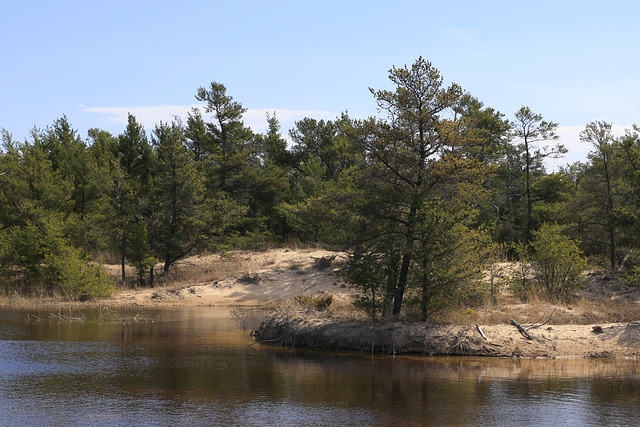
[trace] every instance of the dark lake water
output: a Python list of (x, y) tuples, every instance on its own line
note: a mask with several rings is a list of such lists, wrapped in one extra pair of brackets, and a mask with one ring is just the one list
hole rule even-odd
[[(441, 358), (374, 356), (369, 354), (283, 349), (254, 343), (230, 316), (230, 308), (185, 308), (135, 311), (67, 313), (0, 311), (0, 426), (94, 426), (98, 425), (175, 426), (221, 425), (264, 426), (314, 425), (318, 426), (415, 425), (493, 425), (497, 426), (560, 425), (584, 426), (637, 425), (640, 421), (640, 375), (637, 361), (583, 360), (525, 360), (474, 358)], [(50, 318), (49, 314), (87, 317), (83, 322)], [(254, 312), (250, 323), (255, 323), (262, 313)]]

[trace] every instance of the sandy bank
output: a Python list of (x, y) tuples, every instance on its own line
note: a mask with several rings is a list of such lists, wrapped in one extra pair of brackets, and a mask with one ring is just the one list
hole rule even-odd
[[(640, 290), (626, 288), (613, 277), (593, 275), (577, 299), (588, 303), (569, 306), (554, 305), (541, 301), (524, 304), (505, 294), (500, 303), (458, 313), (447, 321), (458, 325), (415, 322), (394, 322), (338, 321), (337, 317), (358, 318), (351, 303), (357, 296), (357, 291), (347, 286), (337, 273), (344, 260), (344, 254), (318, 249), (275, 249), (261, 252), (236, 252), (230, 257), (215, 255), (193, 257), (181, 263), (171, 283), (153, 288), (125, 289), (110, 298), (87, 302), (52, 300), (28, 300), (22, 308), (68, 308), (77, 309), (99, 307), (254, 306), (286, 307), (290, 311), (300, 306), (286, 302), (299, 295), (332, 295), (334, 303), (330, 308), (339, 307), (335, 316), (322, 318), (299, 312), (287, 315), (278, 312), (265, 319), (257, 330), (257, 338), (265, 342), (281, 345), (311, 347), (397, 354), (470, 355), (516, 357), (587, 357), (634, 358), (640, 354), (640, 322), (611, 323), (626, 320), (636, 320), (640, 309)], [(510, 316), (522, 323), (551, 319), (546, 325), (529, 329), (532, 339), (527, 339), (513, 326), (508, 324)], [(8, 297), (2, 302), (5, 307), (21, 307)], [(114, 264), (112, 273), (117, 277), (120, 268)], [(484, 339), (473, 323), (480, 323)], [(614, 308), (620, 309), (621, 315), (611, 315)], [(601, 327), (601, 333), (593, 331), (595, 325)]]
[(286, 249), (274, 249), (262, 252), (239, 252), (229, 259), (222, 259), (218, 256), (196, 257), (189, 260), (189, 264), (197, 268), (205, 265), (216, 264), (218, 269), (225, 269), (225, 264), (233, 264), (226, 275), (230, 277), (217, 280), (205, 277), (176, 285), (133, 290), (122, 290), (112, 297), (99, 301), (103, 305), (114, 306), (134, 305), (139, 306), (256, 306), (293, 298), (297, 295), (324, 294), (332, 294), (336, 300), (351, 301), (356, 293), (336, 275), (341, 254), (321, 249), (290, 250)]
[(553, 325), (527, 330), (533, 339), (527, 339), (513, 325), (489, 325), (480, 327), (487, 339), (483, 337), (475, 325), (447, 325), (418, 322), (392, 322), (336, 321), (303, 315), (275, 313), (265, 318), (254, 332), (255, 338), (262, 342), (284, 346), (307, 347), (393, 354), (460, 355), (510, 357), (533, 357), (554, 358), (573, 357), (636, 358), (640, 352), (640, 323), (601, 324), (602, 332), (595, 332), (591, 325)]

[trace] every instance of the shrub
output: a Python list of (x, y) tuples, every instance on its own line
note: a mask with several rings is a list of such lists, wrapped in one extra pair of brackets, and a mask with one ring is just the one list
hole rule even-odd
[(317, 270), (324, 270), (330, 268), (333, 263), (336, 257), (336, 255), (332, 255), (330, 256), (322, 257), (318, 258), (315, 258), (313, 264), (313, 268)]
[(540, 230), (534, 234), (534, 239), (531, 245), (532, 249), (531, 260), (534, 264), (536, 283), (541, 292), (552, 299), (566, 300), (570, 297), (572, 292), (580, 287), (583, 281), (581, 277), (582, 272), (587, 268), (587, 263), (577, 243), (561, 233), (561, 226), (553, 224), (543, 224)]
[(526, 245), (522, 243), (511, 245), (510, 249), (519, 261), (512, 266), (509, 273), (508, 286), (514, 295), (515, 296), (524, 302), (527, 302), (534, 290), (535, 282), (534, 277), (535, 277), (533, 265), (531, 261), (531, 254), (527, 249)]
[(331, 305), (333, 296), (329, 294), (330, 295), (321, 295), (317, 296), (309, 295), (300, 295), (293, 297), (303, 308), (316, 310), (321, 312), (324, 311)]
[(47, 257), (47, 262), (55, 277), (57, 283), (63, 293), (70, 297), (84, 300), (93, 298), (106, 297), (115, 291), (115, 287), (110, 277), (103, 270), (101, 266), (91, 264), (82, 257), (79, 249), (70, 247), (66, 247), (58, 254)]
[(381, 255), (369, 251), (365, 252), (356, 252), (350, 255), (348, 265), (348, 269), (340, 272), (346, 283), (353, 285), (359, 289), (363, 294), (360, 299), (354, 302), (355, 307), (362, 310), (375, 321), (382, 308), (381, 296), (383, 293), (383, 287), (386, 282), (385, 275), (385, 270), (381, 259)]
[(636, 266), (632, 270), (628, 272), (621, 278), (621, 282), (626, 286), (631, 287), (635, 287), (640, 288), (640, 267)]
[(114, 284), (101, 267), (90, 263), (80, 249), (71, 246), (69, 239), (63, 236), (61, 222), (56, 222), (54, 218), (47, 218), (38, 222), (28, 221), (22, 226), (13, 227), (0, 235), (0, 274), (4, 283), (5, 292), (19, 292), (27, 294), (43, 293), (50, 294), (61, 293), (72, 298), (84, 299), (107, 296), (115, 290)]

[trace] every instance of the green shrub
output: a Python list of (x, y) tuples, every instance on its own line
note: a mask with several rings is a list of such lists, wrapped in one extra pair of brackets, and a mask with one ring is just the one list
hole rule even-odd
[(629, 287), (635, 287), (640, 288), (640, 267), (636, 265), (632, 270), (628, 272), (621, 278), (621, 282), (625, 285)]
[(127, 259), (134, 267), (138, 275), (138, 282), (141, 286), (144, 285), (144, 276), (156, 265), (158, 261), (152, 252), (149, 242), (148, 233), (145, 222), (140, 219), (130, 224), (130, 231), (127, 237)]
[(333, 296), (329, 294), (330, 295), (321, 295), (317, 296), (309, 295), (300, 295), (293, 297), (303, 308), (316, 310), (322, 312), (324, 311), (331, 305)]
[(511, 252), (516, 256), (519, 261), (512, 266), (509, 273), (508, 286), (509, 288), (516, 297), (525, 302), (531, 297), (535, 287), (535, 277), (533, 265), (531, 261), (531, 255), (525, 244), (522, 243), (512, 244), (510, 248)]
[(581, 274), (587, 267), (587, 263), (580, 250), (578, 244), (563, 234), (560, 226), (553, 224), (543, 224), (540, 230), (534, 234), (534, 239), (531, 244), (532, 252), (530, 259), (534, 264), (536, 285), (543, 294), (552, 299), (566, 300), (570, 298), (572, 293), (582, 285), (583, 281)]
[(81, 250), (72, 246), (67, 238), (62, 235), (60, 223), (49, 218), (37, 223), (28, 220), (25, 225), (13, 227), (0, 234), (0, 273), (5, 293), (15, 292), (27, 294), (52, 294), (61, 293), (71, 298), (84, 299), (107, 296), (116, 290), (111, 279), (100, 266), (92, 264), (83, 255)]
[(111, 278), (104, 271), (101, 266), (91, 264), (82, 257), (79, 249), (70, 247), (66, 247), (58, 254), (47, 257), (46, 261), (55, 278), (55, 282), (62, 292), (71, 298), (84, 300), (94, 298), (107, 297), (115, 291), (115, 287)]
[(353, 285), (359, 289), (363, 294), (360, 299), (354, 302), (355, 307), (362, 310), (375, 321), (382, 307), (381, 300), (382, 289), (385, 282), (384, 269), (379, 255), (372, 252), (366, 252), (360, 253), (358, 252), (350, 255), (348, 264), (348, 268), (340, 272), (346, 283)]

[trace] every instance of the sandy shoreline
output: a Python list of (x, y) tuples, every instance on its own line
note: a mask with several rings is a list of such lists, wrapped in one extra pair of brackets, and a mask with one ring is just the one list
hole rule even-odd
[(475, 325), (448, 325), (419, 322), (342, 322), (302, 315), (282, 314), (273, 314), (265, 318), (254, 334), (257, 340), (283, 346), (308, 347), (392, 354), (406, 354), (508, 357), (539, 358), (591, 358), (636, 359), (640, 354), (640, 323), (601, 324), (602, 332), (594, 332), (592, 325), (551, 325), (527, 331), (532, 339), (525, 338), (514, 325), (480, 325), (484, 338)]
[[(511, 324), (496, 324), (478, 325), (487, 338), (484, 338), (473, 323), (452, 325), (417, 322), (370, 322), (359, 320), (342, 321), (319, 316), (312, 312), (304, 312), (290, 303), (285, 316), (280, 309), (264, 320), (256, 335), (257, 339), (275, 344), (400, 354), (464, 355), (515, 357), (566, 358), (637, 358), (640, 354), (640, 322), (602, 323), (595, 325), (571, 324), (549, 324), (528, 329), (532, 339), (527, 339)], [(171, 286), (122, 290), (110, 298), (89, 302), (37, 301), (33, 304), (44, 308), (139, 307), (218, 306), (265, 307), (280, 308), (279, 303), (292, 300), (296, 295), (332, 295), (335, 306), (340, 304), (355, 313), (350, 303), (358, 293), (346, 285), (338, 275), (340, 261), (344, 255), (321, 249), (290, 250), (285, 248), (260, 252), (238, 252), (231, 260), (212, 255), (188, 261), (199, 268), (204, 265), (214, 265), (218, 268), (231, 267), (219, 280), (204, 276)], [(523, 324), (527, 320), (523, 313), (517, 320)], [(628, 298), (630, 294), (625, 291), (623, 297)], [(602, 329), (594, 331), (594, 326), (598, 326)]]

